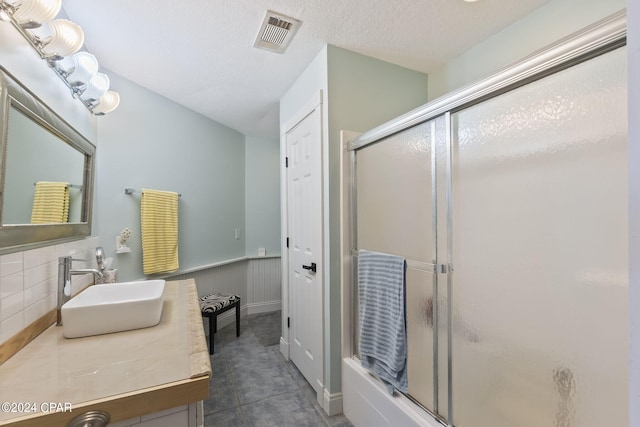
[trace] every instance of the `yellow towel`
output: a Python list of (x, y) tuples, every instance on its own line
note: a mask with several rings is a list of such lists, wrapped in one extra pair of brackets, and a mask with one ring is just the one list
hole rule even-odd
[(57, 223), (64, 223), (68, 222), (69, 206), (69, 185), (65, 182), (51, 182), (41, 181), (36, 183), (32, 210), (31, 223), (34, 224)]
[(143, 189), (141, 200), (141, 226), (143, 257), (143, 268), (144, 274), (152, 274), (175, 271), (179, 268), (178, 253), (178, 193), (172, 192)]

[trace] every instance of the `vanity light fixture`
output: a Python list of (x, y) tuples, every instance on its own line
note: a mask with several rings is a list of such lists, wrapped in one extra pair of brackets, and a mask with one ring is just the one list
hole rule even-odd
[(119, 95), (115, 92), (109, 90), (109, 78), (105, 74), (97, 72), (99, 67), (95, 56), (87, 52), (78, 52), (84, 43), (84, 34), (80, 26), (66, 19), (53, 19), (58, 13), (61, 7), (61, 0), (0, 0), (0, 21), (9, 21), (48, 65), (70, 90), (73, 97), (80, 100), (94, 115), (103, 115), (115, 109), (119, 103)]

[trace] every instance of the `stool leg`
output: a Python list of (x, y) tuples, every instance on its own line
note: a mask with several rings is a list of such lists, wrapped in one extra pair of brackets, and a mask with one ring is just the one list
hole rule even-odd
[(240, 335), (240, 306), (239, 301), (236, 306), (236, 336), (239, 337)]
[(214, 354), (214, 338), (215, 330), (216, 326), (215, 317), (216, 316), (213, 315), (209, 316), (209, 333), (210, 331), (209, 340), (209, 355)]

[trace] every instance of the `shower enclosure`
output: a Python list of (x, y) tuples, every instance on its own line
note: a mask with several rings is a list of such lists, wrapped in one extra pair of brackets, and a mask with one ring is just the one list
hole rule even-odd
[[(627, 131), (625, 18), (622, 13), (455, 96), (438, 100), (351, 141), (351, 240), (353, 260), (361, 249), (403, 256), (408, 264), (406, 280), (409, 397), (445, 425), (464, 427), (594, 427), (603, 425), (628, 426), (627, 369)], [(352, 328), (357, 336), (357, 300)]]

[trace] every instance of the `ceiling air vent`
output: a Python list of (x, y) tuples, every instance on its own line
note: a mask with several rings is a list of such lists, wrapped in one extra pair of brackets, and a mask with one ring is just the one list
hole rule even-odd
[(254, 47), (272, 51), (279, 53), (283, 53), (300, 26), (301, 22), (296, 19), (268, 10), (262, 23), (255, 42)]

